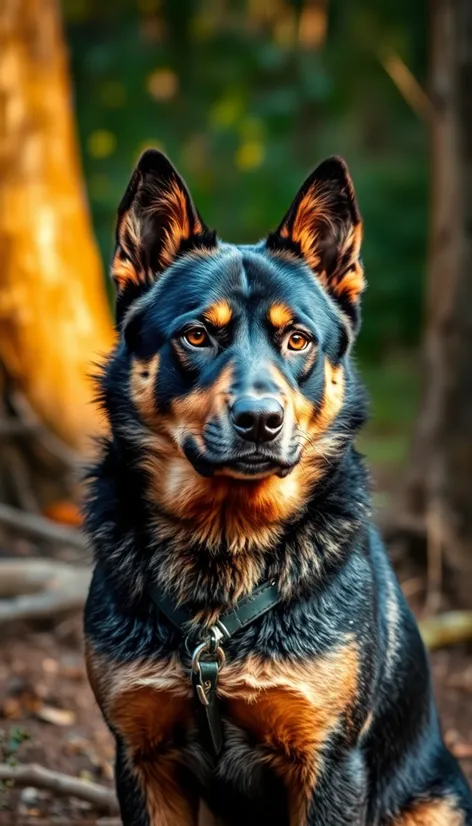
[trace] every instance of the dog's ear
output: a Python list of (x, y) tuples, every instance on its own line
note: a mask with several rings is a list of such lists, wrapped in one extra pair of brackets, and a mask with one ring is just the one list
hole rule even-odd
[(356, 329), (359, 319), (359, 300), (365, 285), (363, 269), (360, 259), (360, 252), (362, 237), (362, 223), (355, 196), (353, 185), (346, 164), (341, 158), (333, 157), (323, 161), (304, 183), (276, 232), (270, 235), (267, 241), (267, 248), (276, 253), (288, 252), (302, 258), (311, 269), (319, 281), (348, 317), (352, 327)]
[(116, 233), (116, 244), (111, 269), (117, 292), (117, 323), (121, 321), (130, 304), (154, 283), (157, 277), (182, 254), (194, 250), (210, 250), (216, 246), (216, 236), (206, 228), (197, 212), (185, 183), (165, 155), (158, 151), (149, 149), (141, 156), (118, 210)]

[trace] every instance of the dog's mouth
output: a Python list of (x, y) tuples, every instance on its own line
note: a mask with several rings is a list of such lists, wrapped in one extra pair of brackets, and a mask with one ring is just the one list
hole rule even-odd
[(251, 479), (264, 477), (274, 475), (281, 477), (288, 475), (298, 462), (284, 462), (278, 458), (273, 457), (269, 457), (263, 454), (254, 453), (247, 456), (239, 457), (233, 460), (227, 462), (214, 471), (219, 475), (225, 475), (242, 479), (247, 478)]
[(299, 448), (290, 456), (285, 458), (257, 449), (251, 452), (217, 455), (210, 450), (203, 452), (191, 438), (184, 443), (183, 447), (186, 457), (200, 474), (207, 477), (215, 475), (220, 476), (225, 476), (241, 480), (253, 480), (275, 475), (282, 478), (288, 475), (300, 461), (301, 453)]

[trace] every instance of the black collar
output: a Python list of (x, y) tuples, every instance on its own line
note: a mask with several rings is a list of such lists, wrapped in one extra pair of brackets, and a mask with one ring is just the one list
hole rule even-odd
[[(280, 602), (282, 598), (274, 581), (264, 583), (248, 595), (238, 601), (235, 607), (224, 612), (214, 626), (220, 633), (220, 639), (228, 639), (267, 612)], [(153, 601), (162, 613), (180, 630), (184, 633), (194, 614), (185, 606), (178, 606), (169, 595), (157, 586), (152, 586), (149, 591)]]

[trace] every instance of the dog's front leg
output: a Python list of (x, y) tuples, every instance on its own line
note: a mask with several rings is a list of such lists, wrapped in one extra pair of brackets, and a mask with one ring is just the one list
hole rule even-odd
[(363, 759), (359, 751), (355, 750), (340, 759), (331, 758), (326, 760), (319, 776), (308, 807), (306, 822), (306, 826), (367, 826), (367, 783)]
[(184, 788), (178, 777), (178, 766), (172, 754), (134, 755), (128, 750), (125, 743), (119, 740), (117, 744), (116, 761), (116, 787), (123, 826), (197, 826), (199, 801), (189, 788)]
[(115, 781), (121, 816), (124, 826), (150, 826), (151, 822), (146, 800), (145, 792), (140, 783), (139, 775), (128, 756), (126, 748), (122, 742), (117, 740), (115, 770)]

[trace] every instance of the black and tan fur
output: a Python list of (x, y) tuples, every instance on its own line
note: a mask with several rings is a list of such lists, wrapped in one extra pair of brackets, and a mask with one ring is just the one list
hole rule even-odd
[[(457, 763), (443, 744), (431, 692), (430, 675), (423, 645), (370, 517), (367, 475), (352, 442), (365, 418), (365, 397), (350, 357), (364, 284), (360, 253), (362, 226), (348, 170), (339, 158), (328, 159), (308, 178), (277, 230), (257, 246), (223, 244), (204, 225), (181, 178), (162, 154), (150, 150), (141, 158), (119, 210), (113, 272), (117, 288), (117, 344), (100, 377), (100, 397), (111, 426), (91, 481), (85, 522), (95, 550), (96, 567), (86, 608), (85, 627), (88, 672), (95, 695), (117, 743), (116, 780), (124, 826), (197, 826), (204, 806), (207, 818), (225, 826), (472, 826), (472, 798)], [(160, 614), (148, 592), (157, 583), (192, 612), (195, 625), (212, 624), (224, 610), (269, 578), (277, 583), (283, 601), (225, 644), (227, 659), (217, 684), (226, 742), (217, 761), (206, 751), (197, 730), (187, 654), (178, 631)]]

